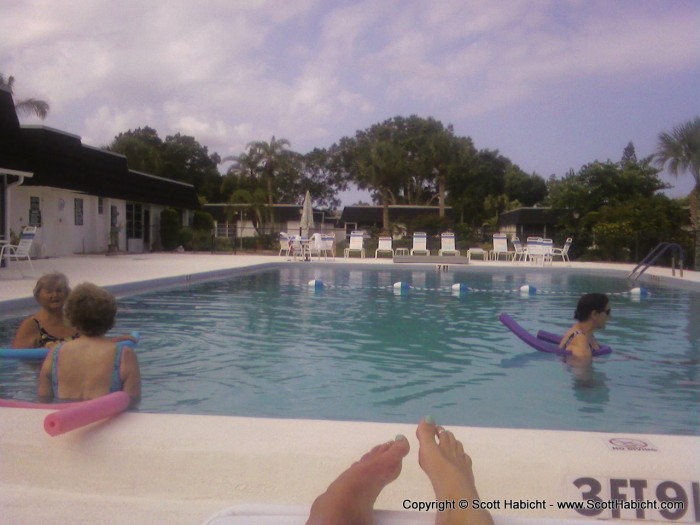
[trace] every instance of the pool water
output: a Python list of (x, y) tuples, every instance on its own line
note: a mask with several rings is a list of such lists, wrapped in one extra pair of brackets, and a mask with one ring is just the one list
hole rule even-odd
[[(561, 271), (504, 270), (493, 273), (461, 268), (439, 273), (433, 269), (361, 269), (345, 266), (318, 266), (300, 263), (249, 275), (121, 299), (116, 333), (138, 330), (143, 334), (138, 349), (143, 385), (142, 412), (154, 412), (397, 422), (414, 422), (427, 413), (450, 425), (700, 435), (700, 365), (700, 293), (652, 286), (650, 297), (641, 300), (630, 297), (626, 280)], [(496, 318), (504, 310), (532, 333), (541, 328), (562, 333), (570, 326), (576, 301), (583, 292), (600, 291), (611, 294), (612, 316), (607, 329), (598, 333), (598, 340), (614, 348), (613, 356), (596, 359), (591, 377), (581, 378), (556, 356), (537, 352), (516, 338)], [(34, 399), (37, 364), (0, 359), (0, 392), (3, 397)], [(0, 323), (0, 341), (9, 340), (20, 319)], [(474, 291), (457, 295), (450, 289), (453, 283), (467, 283)], [(413, 288), (402, 295), (391, 287), (397, 281), (409, 282)], [(539, 289), (536, 295), (523, 295), (517, 290), (526, 283)], [(326, 286), (320, 291), (306, 285), (311, 278), (323, 281)]]

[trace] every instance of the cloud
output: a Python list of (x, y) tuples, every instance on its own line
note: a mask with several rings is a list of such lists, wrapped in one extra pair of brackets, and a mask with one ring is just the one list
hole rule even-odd
[[(257, 0), (231, 2), (226, 0), (74, 1), (4, 0), (0, 27), (4, 39), (0, 54), (0, 72), (15, 75), (18, 95), (44, 98), (53, 105), (46, 124), (81, 135), (88, 144), (106, 144), (119, 132), (150, 124), (162, 137), (179, 132), (191, 135), (223, 156), (240, 153), (248, 142), (268, 139), (273, 135), (290, 139), (298, 152), (329, 145), (342, 137), (398, 114), (431, 115), (468, 129), (476, 123), (502, 118), (510, 112), (531, 115), (552, 99), (603, 100), (629, 89), (630, 96), (637, 96), (638, 86), (699, 70), (700, 48), (692, 37), (700, 25), (700, 7), (692, 1), (650, 1), (472, 0), (295, 1)], [(668, 107), (641, 102), (649, 126), (671, 119)], [(571, 114), (600, 126), (606, 115), (571, 106)], [(495, 128), (532, 127), (530, 122), (488, 123)], [(688, 101), (688, 114), (699, 105)], [(577, 129), (576, 136), (596, 132)], [(635, 136), (625, 131), (624, 143)], [(547, 166), (539, 170), (549, 174), (554, 168)]]

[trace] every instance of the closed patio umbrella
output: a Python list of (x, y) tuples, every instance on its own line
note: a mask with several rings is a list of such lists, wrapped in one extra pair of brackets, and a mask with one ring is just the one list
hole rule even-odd
[(314, 228), (314, 223), (312, 205), (312, 201), (309, 190), (308, 192), (307, 190), (303, 204), (301, 217), (300, 224), (300, 232), (302, 237), (308, 238), (310, 230)]

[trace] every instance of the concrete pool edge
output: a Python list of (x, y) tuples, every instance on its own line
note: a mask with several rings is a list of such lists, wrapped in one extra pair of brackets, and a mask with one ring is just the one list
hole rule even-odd
[[(433, 491), (417, 464), (417, 444), (414, 425), (401, 424), (128, 413), (111, 420), (53, 438), (43, 432), (42, 421), (49, 411), (3, 408), (0, 451), (4, 463), (0, 503), (7, 523), (34, 523), (50, 509), (51, 523), (104, 523), (106, 509), (113, 509), (109, 523), (167, 523), (171, 524), (200, 523), (221, 509), (241, 502), (307, 505), (343, 470), (371, 447), (402, 433), (408, 437), (412, 448), (399, 479), (385, 490), (376, 507), (401, 511), (405, 501), (431, 501)], [(601, 480), (612, 479), (685, 482), (696, 481), (700, 466), (700, 438), (689, 436), (571, 432), (469, 427), (449, 427), (463, 443), (472, 457), (482, 500), (503, 502), (494, 514), (541, 518), (575, 518), (575, 511), (545, 510), (504, 510), (505, 500), (558, 502), (572, 500), (571, 480), (585, 476)], [(648, 450), (613, 450), (609, 442), (614, 438), (647, 442)]]

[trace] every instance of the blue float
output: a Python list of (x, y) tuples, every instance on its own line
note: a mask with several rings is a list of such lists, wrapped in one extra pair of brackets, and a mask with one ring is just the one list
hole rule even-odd
[[(45, 347), (41, 347), (37, 348), (27, 348), (23, 349), (9, 348), (0, 348), (0, 358), (8, 358), (28, 360), (43, 360), (49, 352), (49, 349)], [(134, 330), (130, 335), (137, 340), (135, 341), (126, 341), (124, 344), (135, 347), (140, 338), (140, 333)]]
[(308, 284), (309, 288), (313, 288), (316, 290), (321, 290), (325, 287), (323, 281), (314, 279), (308, 282)]

